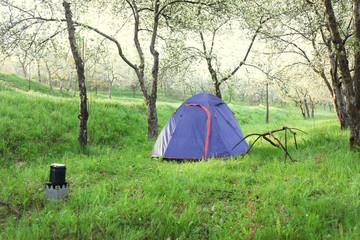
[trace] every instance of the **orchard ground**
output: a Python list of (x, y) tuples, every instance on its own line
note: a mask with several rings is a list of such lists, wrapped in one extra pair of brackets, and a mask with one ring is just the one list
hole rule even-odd
[[(21, 213), (21, 218), (6, 205), (0, 206), (0, 239), (212, 239), (360, 239), (360, 155), (349, 151), (349, 132), (341, 130), (332, 112), (318, 108), (314, 119), (304, 120), (296, 107), (270, 108), (270, 124), (265, 124), (265, 108), (235, 101), (228, 106), (234, 111), (244, 134), (261, 133), (286, 126), (300, 128), (308, 134), (298, 132), (297, 137), (299, 149), (295, 149), (294, 142), (289, 136), (289, 152), (298, 162), (285, 161), (285, 154), (281, 149), (275, 148), (265, 141), (258, 141), (249, 155), (243, 157), (180, 162), (151, 158), (150, 154), (154, 141), (147, 140), (146, 109), (140, 96), (133, 98), (131, 92), (114, 91), (112, 100), (107, 100), (107, 92), (89, 93), (88, 149), (81, 153), (77, 140), (78, 128), (78, 99), (54, 90), (56, 96), (50, 96), (48, 87), (40, 83), (32, 82), (32, 91), (27, 91), (28, 82), (13, 75), (0, 74), (0, 200), (11, 205)], [(68, 201), (45, 202), (45, 191), (43, 184), (49, 180), (50, 163), (67, 164), (67, 181), (71, 183)], [(163, 127), (168, 119), (181, 102), (160, 96), (158, 106), (159, 130)], [(284, 139), (284, 135), (278, 134), (278, 138)]]

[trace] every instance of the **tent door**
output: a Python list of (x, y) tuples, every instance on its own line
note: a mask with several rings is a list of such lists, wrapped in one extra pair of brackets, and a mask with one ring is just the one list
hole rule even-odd
[(192, 106), (201, 107), (207, 114), (208, 119), (207, 124), (207, 135), (205, 145), (205, 160), (207, 160), (208, 143), (209, 141), (210, 129), (211, 119), (209, 110), (205, 107), (199, 104), (185, 104), (185, 106)]

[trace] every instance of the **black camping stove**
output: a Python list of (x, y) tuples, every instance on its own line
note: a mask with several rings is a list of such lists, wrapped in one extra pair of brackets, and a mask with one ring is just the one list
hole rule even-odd
[(63, 164), (57, 164), (55, 163), (50, 165), (50, 182), (45, 184), (44, 185), (44, 186), (46, 190), (46, 200), (58, 200), (56, 201), (64, 200), (68, 198), (68, 193), (69, 183), (67, 183), (65, 179), (66, 173), (66, 166)]

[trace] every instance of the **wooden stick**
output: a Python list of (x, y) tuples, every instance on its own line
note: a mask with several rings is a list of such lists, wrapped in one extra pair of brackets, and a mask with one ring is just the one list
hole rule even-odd
[(296, 162), (296, 160), (294, 160), (285, 148), (281, 143), (281, 141), (275, 137), (272, 133), (270, 133), (272, 137), (276, 140), (286, 153), (288, 155), (292, 162)]
[(267, 138), (265, 134), (263, 137), (263, 138), (274, 146), (277, 147), (278, 147), (280, 146), (272, 141), (270, 140), (272, 139)]
[[(297, 145), (296, 136), (296, 132), (294, 132), (291, 130), (296, 128), (294, 128), (290, 129), (292, 128), (287, 128), (290, 132), (291, 133), (293, 134), (295, 145), (296, 149), (298, 149)], [(302, 131), (302, 132), (306, 134), (306, 133)]]
[[(285, 148), (287, 152), (287, 128), (283, 127), (285, 128)], [(287, 154), (285, 154), (285, 161), (286, 163), (287, 155)]]
[(235, 145), (232, 149), (233, 150), (234, 149), (248, 137), (255, 135), (259, 135), (258, 136), (262, 134), (258, 134), (254, 133), (255, 134), (250, 134), (246, 136)]
[(9, 203), (4, 202), (0, 200), (0, 205), (6, 206), (8, 207), (17, 214), (17, 220), (20, 220), (21, 216), (22, 216), (20, 212), (17, 210)]
[[(296, 138), (296, 132), (292, 130), (297, 130), (302, 132), (306, 134), (306, 132), (296, 128), (291, 128), (284, 126), (283, 128), (263, 133), (263, 134), (254, 133), (246, 136), (233, 147), (232, 150), (234, 149), (247, 138), (251, 136), (257, 136), (256, 140), (252, 143), (248, 150), (243, 154), (242, 158), (246, 157), (245, 156), (251, 149), (254, 145), (261, 137), (265, 139), (267, 141), (274, 146), (278, 147), (282, 146), (281, 147), (285, 152), (285, 162), (288, 156), (293, 162), (297, 161), (293, 159), (290, 154), (289, 155), (287, 144), (288, 146), (287, 139), (287, 132), (289, 129), (289, 132), (293, 135), (296, 149), (298, 149)], [(274, 136), (274, 133), (279, 132), (281, 131), (285, 131), (285, 144), (283, 145), (279, 139)], [(277, 144), (267, 137), (270, 136), (280, 144)]]
[(258, 136), (256, 140), (255, 140), (247, 151), (242, 155), (242, 160), (248, 152), (249, 152), (256, 142), (256, 141), (262, 137), (261, 135), (259, 136)]

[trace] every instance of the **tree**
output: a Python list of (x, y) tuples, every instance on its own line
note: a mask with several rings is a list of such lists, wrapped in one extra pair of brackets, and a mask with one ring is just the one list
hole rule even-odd
[(45, 65), (48, 73), (48, 77), (50, 89), (50, 94), (53, 95), (53, 89), (52, 76), (52, 72), (50, 66), (49, 66), (47, 61), (45, 61)]
[(87, 109), (87, 95), (86, 91), (85, 80), (84, 65), (79, 53), (75, 37), (75, 31), (74, 24), (72, 18), (72, 14), (69, 3), (63, 0), (63, 6), (65, 10), (65, 15), (66, 19), (69, 38), (70, 47), (72, 52), (76, 67), (77, 71), (78, 79), (80, 103), (79, 112), (78, 119), (79, 117), (79, 135), (78, 139), (83, 151), (86, 147), (87, 143), (87, 122), (89, 115)]
[(199, 31), (199, 33), (202, 45), (202, 50), (201, 54), (206, 61), (208, 70), (211, 76), (212, 81), (214, 85), (215, 95), (220, 98), (223, 98), (220, 89), (220, 85), (231, 78), (245, 63), (252, 48), (254, 42), (263, 22), (261, 18), (259, 28), (255, 32), (252, 38), (245, 55), (243, 58), (235, 68), (229, 72), (224, 74), (219, 74), (217, 70), (215, 70), (219, 68), (214, 66), (214, 60), (216, 63), (216, 56), (213, 55), (213, 48), (216, 35), (218, 31), (223, 25), (215, 26), (211, 31), (211, 43), (207, 46), (203, 32), (204, 31)]
[[(265, 24), (261, 31), (261, 36), (268, 41), (272, 41), (273, 45), (277, 48), (280, 54), (291, 55), (292, 61), (287, 62), (288, 68), (297, 65), (306, 65), (320, 77), (325, 84), (332, 98), (338, 120), (342, 129), (346, 129), (349, 124), (349, 120), (342, 88), (337, 72), (336, 65), (337, 65), (330, 43), (328, 36), (324, 32), (324, 21), (318, 5), (308, 1), (292, 1), (286, 5), (284, 2), (278, 1), (274, 4), (270, 4), (267, 0), (260, 1), (263, 11), (270, 15), (271, 19), (266, 26)], [(346, 25), (342, 30), (346, 31)], [(326, 74), (329, 70), (330, 74)]]
[(31, 90), (31, 78), (30, 67), (33, 61), (33, 57), (34, 58), (32, 49), (28, 46), (24, 46), (20, 45), (19, 47), (18, 45), (18, 50), (15, 54), (16, 57), (18, 61), (21, 66), (23, 77), (26, 79), (28, 79), (28, 90)]
[[(0, 50), (6, 57), (15, 56), (17, 57), (22, 68), (23, 76), (29, 80), (29, 91), (31, 87), (30, 73), (28, 72), (32, 63), (44, 48), (47, 41), (39, 41), (39, 38), (41, 38), (48, 29), (45, 29), (43, 25), (38, 23), (33, 25), (27, 25), (27, 15), (34, 16), (34, 12), (24, 10), (21, 8), (17, 8), (13, 3), (6, 0), (0, 0), (0, 19), (3, 19), (0, 25)], [(55, 31), (58, 32), (59, 28)]]
[[(94, 27), (82, 24), (87, 28), (99, 34), (115, 44), (119, 55), (124, 62), (135, 71), (147, 110), (148, 124), (148, 139), (156, 139), (158, 132), (158, 121), (156, 109), (156, 105), (158, 89), (158, 85), (160, 54), (156, 47), (157, 45), (158, 33), (161, 21), (174, 15), (179, 16), (178, 12), (183, 4), (193, 4), (210, 5), (205, 2), (199, 2), (183, 0), (175, 0), (162, 2), (159, 0), (152, 1), (154, 2), (130, 0), (126, 0), (125, 6), (129, 8), (133, 21), (133, 41), (138, 57), (137, 61), (130, 60), (129, 56), (126, 56), (123, 50), (122, 46), (118, 40)], [(152, 58), (151, 77), (151, 85), (150, 89), (147, 88), (145, 72), (146, 68), (146, 63), (143, 44), (139, 35), (143, 29), (149, 33), (149, 51)], [(116, 3), (115, 9), (119, 5)]]
[(120, 65), (117, 61), (116, 63), (116, 58), (109, 53), (107, 53), (103, 56), (102, 56), (99, 62), (102, 68), (98, 74), (100, 76), (105, 79), (105, 82), (108, 82), (108, 98), (111, 99), (112, 88), (114, 83), (119, 80), (118, 66)]
[(39, 56), (39, 62), (42, 58), (42, 61), (45, 65), (46, 71), (48, 76), (48, 80), (50, 88), (50, 94), (53, 95), (53, 90), (54, 84), (56, 87), (56, 79), (60, 80), (60, 92), (62, 89), (63, 83), (65, 76), (69, 70), (67, 69), (72, 69), (72, 65), (71, 68), (68, 63), (68, 54), (61, 45), (61, 44), (53, 39), (48, 42), (50, 46), (45, 48)]
[[(253, 3), (246, 1), (221, 1), (216, 7), (209, 9), (204, 9), (200, 4), (189, 18), (184, 19), (180, 26), (188, 31), (191, 39), (196, 39), (187, 49), (193, 50), (188, 54), (191, 54), (204, 62), (214, 88), (214, 92), (217, 97), (222, 98), (221, 85), (231, 79), (241, 68), (245, 64), (252, 49), (255, 41), (263, 24), (268, 20), (263, 16), (256, 16), (257, 20), (251, 19), (252, 23), (248, 23), (248, 17), (249, 9)], [(220, 39), (224, 35), (231, 35), (235, 28), (238, 33), (241, 28), (242, 35), (249, 35), (249, 39), (235, 39), (239, 42), (246, 42), (247, 48), (242, 57), (239, 58), (240, 52), (236, 53), (236, 59), (229, 60), (224, 53), (224, 46), (223, 42), (226, 38)], [(234, 46), (230, 46), (228, 50), (234, 50)]]
[(353, 66), (354, 64), (354, 72), (352, 76), (349, 64), (350, 57), (345, 46), (347, 37), (342, 37), (340, 32), (339, 27), (333, 7), (332, 0), (322, 0), (324, 8), (324, 11), (327, 23), (327, 27), (331, 37), (331, 40), (335, 49), (338, 60), (338, 68), (340, 69), (342, 80), (345, 90), (345, 96), (347, 100), (347, 105), (350, 121), (350, 148), (359, 151), (360, 147), (360, 51), (359, 47), (360, 31), (360, 0), (352, 0), (353, 6), (352, 12), (353, 22), (353, 32), (354, 36), (352, 42), (354, 57)]
[[(122, 27), (115, 24), (122, 21), (117, 20), (114, 25), (105, 30), (92, 26), (91, 21), (84, 16), (77, 15), (74, 21), (74, 26), (83, 28), (91, 32), (98, 34), (113, 43), (120, 58), (136, 73), (145, 104), (147, 109), (148, 125), (148, 138), (152, 139), (156, 138), (158, 131), (156, 105), (158, 84), (160, 53), (157, 49), (159, 38), (158, 39), (160, 29), (167, 29), (171, 19), (176, 19), (181, 18), (187, 11), (184, 6), (188, 6), (201, 5), (205, 8), (214, 6), (221, 2), (225, 2), (225, 0), (218, 1), (208, 0), (195, 1), (183, 0), (167, 0), (163, 1), (157, 0), (152, 1), (144, 0), (116, 0), (112, 1), (93, 1), (90, 5), (88, 1), (78, 1), (77, 4), (94, 11), (101, 16), (109, 14), (109, 9), (112, 9), (116, 17), (121, 16), (124, 20), (123, 25), (131, 24), (133, 28), (133, 45), (136, 52), (136, 56), (131, 55), (124, 46), (130, 47), (130, 44), (118, 40), (119, 33)], [(5, 14), (16, 12), (4, 25), (2, 33), (6, 36), (13, 34), (22, 33), (32, 28), (32, 32), (41, 33), (45, 34), (37, 34), (37, 38), (53, 38), (63, 31), (62, 23), (67, 21), (59, 15), (58, 6), (52, 2), (45, 4), (42, 1), (36, 2), (32, 5), (21, 5), (21, 3), (14, 3), (10, 0), (1, 0), (0, 3), (4, 7)], [(8, 43), (13, 44), (12, 38), (1, 37)], [(148, 55), (145, 54), (145, 46), (149, 46), (149, 50)], [(44, 23), (50, 24), (54, 27), (45, 27)], [(126, 16), (130, 14), (132, 21)], [(147, 82), (151, 83), (150, 87), (147, 87)], [(119, 39), (123, 38), (125, 34), (123, 34)], [(46, 39), (38, 42), (46, 42)], [(30, 7), (34, 6), (33, 9), (27, 9)], [(82, 10), (76, 13), (81, 14)], [(111, 34), (107, 33), (113, 30)], [(83, 23), (90, 21), (88, 24)], [(18, 37), (16, 40), (21, 41)]]

